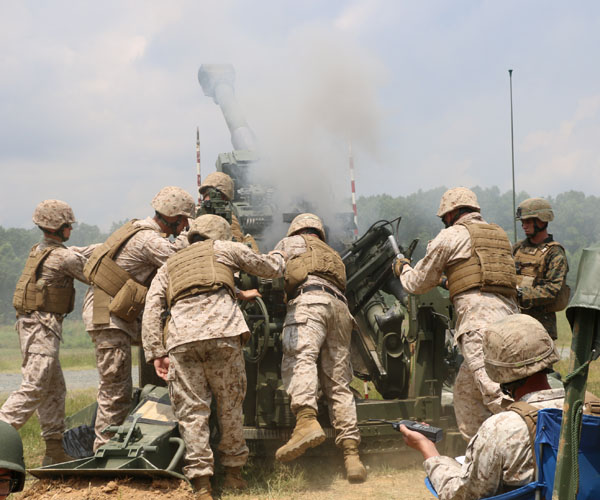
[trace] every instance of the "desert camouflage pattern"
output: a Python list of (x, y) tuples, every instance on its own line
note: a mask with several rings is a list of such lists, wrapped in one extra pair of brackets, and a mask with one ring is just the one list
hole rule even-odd
[[(95, 427), (96, 435), (94, 450), (106, 442), (111, 437), (100, 433), (107, 425), (120, 425), (127, 414), (131, 400), (132, 379), (131, 374), (131, 344), (139, 344), (141, 335), (141, 317), (129, 323), (111, 314), (109, 323), (102, 325), (93, 325), (93, 307), (94, 289), (89, 287), (84, 300), (82, 314), (85, 327), (95, 344), (97, 366), (100, 380), (98, 391), (98, 416)], [(187, 245), (187, 235), (180, 235), (174, 243), (163, 236), (159, 225), (149, 217), (134, 223), (146, 229), (138, 232), (125, 244), (115, 260), (117, 264), (125, 270), (140, 283), (144, 283), (176, 250)]]
[[(312, 291), (300, 295), (289, 302), (283, 330), (283, 354), (281, 370), (284, 386), (291, 399), (291, 408), (295, 414), (301, 406), (308, 406), (317, 410), (317, 401), (320, 387), (328, 402), (330, 420), (336, 432), (335, 442), (339, 447), (344, 439), (360, 441), (360, 433), (357, 426), (356, 408), (350, 385), (353, 375), (350, 359), (351, 334), (354, 322), (346, 304), (329, 293), (321, 291)], [(291, 257), (307, 250), (304, 240), (301, 236), (292, 236), (283, 239), (276, 248)], [(343, 295), (334, 285), (325, 279), (309, 275), (305, 284), (325, 285)]]
[(452, 188), (446, 191), (442, 196), (437, 214), (438, 217), (440, 217), (456, 208), (465, 207), (469, 207), (478, 210), (481, 208), (474, 192), (467, 188), (463, 187), (455, 187), (457, 188)]
[[(203, 340), (225, 337), (235, 337), (250, 331), (236, 302), (224, 287), (214, 292), (186, 297), (179, 300), (172, 306), (165, 343), (163, 337), (163, 323), (162, 314), (167, 309), (166, 292), (169, 281), (167, 266), (162, 266), (153, 280), (147, 295), (143, 318), (143, 333), (142, 337), (145, 356), (148, 361), (166, 355), (171, 349), (186, 343)], [(243, 244), (230, 241), (214, 241), (214, 251), (216, 260), (235, 271), (242, 270), (248, 273), (266, 278), (282, 277), (285, 261), (284, 254), (278, 250), (267, 254), (258, 254)]]
[[(161, 231), (160, 227), (150, 216), (148, 218), (136, 221), (135, 225), (147, 229), (138, 232), (125, 244), (115, 260), (118, 265), (126, 271), (137, 281), (141, 283), (146, 282), (153, 273), (166, 262), (169, 256), (179, 249), (187, 246), (187, 235), (181, 234), (174, 243), (167, 239)], [(91, 286), (87, 291), (83, 305), (82, 315), (86, 330), (90, 332), (95, 330), (112, 329), (119, 329), (131, 336), (134, 342), (139, 342), (141, 330), (141, 315), (134, 321), (129, 323), (111, 314), (109, 323), (102, 325), (93, 325), (93, 300), (94, 292)]]
[[(564, 250), (561, 246), (553, 245), (548, 250), (544, 260), (543, 276), (541, 280), (536, 279), (532, 285), (521, 287), (522, 295), (519, 302), (522, 312), (531, 316), (540, 321), (553, 339), (557, 339), (557, 332), (556, 313), (546, 311), (546, 305), (554, 301), (566, 279), (569, 268), (567, 258)], [(513, 249), (513, 254), (518, 265), (517, 251), (523, 247), (542, 246), (554, 239), (550, 234), (547, 239), (538, 245), (534, 245), (527, 239), (518, 242)]]
[(132, 383), (131, 370), (131, 363), (132, 355), (131, 348), (132, 340), (130, 336), (118, 329), (106, 329), (89, 332), (95, 347), (96, 363), (99, 376), (99, 382), (97, 398), (98, 407), (96, 417), (94, 451), (109, 440), (112, 434), (101, 433), (108, 425), (120, 425), (125, 419), (131, 408)]
[(224, 195), (228, 198), (229, 201), (233, 201), (235, 196), (234, 189), (234, 181), (230, 176), (222, 172), (213, 172), (204, 179), (199, 190), (202, 195), (207, 189), (212, 188), (219, 190)]
[(320, 233), (322, 240), (325, 241), (326, 237), (324, 228), (323, 224), (321, 220), (317, 215), (310, 213), (304, 213), (300, 214), (293, 219), (288, 229), (287, 234), (288, 237), (293, 235), (297, 232), (303, 229), (308, 228), (312, 228), (316, 230)]
[(76, 222), (73, 210), (65, 201), (50, 199), (43, 201), (36, 206), (32, 219), (33, 222), (40, 227), (52, 230), (57, 230), (64, 224), (71, 224)]
[(188, 233), (188, 240), (191, 241), (195, 235), (198, 235), (208, 239), (217, 240), (231, 240), (232, 236), (232, 230), (230, 225), (223, 217), (212, 214), (206, 214), (198, 217), (192, 221), (191, 221)]
[(188, 217), (194, 217), (195, 208), (195, 204), (192, 196), (181, 188), (174, 186), (168, 186), (163, 188), (156, 194), (151, 203), (151, 205), (156, 211), (165, 216), (170, 217), (181, 215)]
[[(508, 315), (520, 312), (515, 299), (498, 294), (487, 293), (475, 288), (458, 294), (453, 298), (453, 305), (457, 316), (455, 338), (465, 359), (457, 376), (454, 393), (454, 405), (459, 428), (465, 439), (469, 439), (488, 415), (500, 411), (499, 405), (504, 397), (498, 384), (491, 381), (485, 372), (482, 347), (484, 336), (483, 330), (489, 324), (497, 321)], [(447, 267), (459, 261), (470, 257), (472, 248), (468, 229), (462, 225), (454, 225), (441, 231), (428, 245), (425, 257), (413, 267), (404, 265), (400, 280), (406, 292), (416, 294), (425, 293), (437, 286), (442, 275)], [(486, 223), (479, 213), (469, 213), (459, 219), (465, 222)]]
[(516, 217), (519, 220), (523, 220), (533, 218), (537, 218), (544, 222), (549, 222), (554, 219), (554, 215), (551, 204), (546, 200), (542, 198), (529, 198), (520, 203), (517, 210)]
[(188, 479), (200, 476), (214, 475), (214, 458), (209, 442), (210, 433), (209, 424), (211, 401), (215, 398), (221, 437), (217, 447), (221, 464), (227, 467), (241, 467), (246, 463), (249, 452), (243, 434), (243, 402), (246, 391), (246, 377), (244, 360), (239, 336), (197, 341), (181, 345), (169, 351), (169, 370), (167, 375), (171, 402), (179, 425), (180, 433), (186, 445), (184, 473)]
[[(9, 423), (18, 429), (37, 411), (43, 438), (62, 438), (64, 427), (66, 387), (59, 359), (59, 349), (62, 338), (62, 324), (64, 315), (46, 312), (34, 311), (28, 314), (17, 314), (16, 329), (18, 333), (21, 352), (23, 357), (22, 372), (23, 379), (19, 389), (11, 394), (0, 410), (0, 419)], [(51, 238), (44, 238), (38, 247), (39, 252), (48, 247), (55, 247), (42, 265), (39, 276), (51, 286), (70, 287), (75, 279), (86, 282), (83, 272), (86, 260), (97, 245), (91, 245), (87, 247), (67, 247)]]
[[(431, 457), (424, 462), (424, 468), (438, 494), (440, 500), (471, 500), (493, 496), (526, 484), (534, 480), (534, 464), (528, 429), (524, 419), (512, 410), (489, 417), (481, 426), (478, 432), (470, 441), (466, 451), (464, 465), (460, 464), (450, 457), (444, 456)], [(520, 399), (539, 408), (563, 408), (564, 389), (551, 389), (531, 393)]]

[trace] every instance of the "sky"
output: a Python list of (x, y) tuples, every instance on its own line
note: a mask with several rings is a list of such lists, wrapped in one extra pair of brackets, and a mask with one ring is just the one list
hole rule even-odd
[(200, 130), (202, 177), (213, 171), (217, 154), (233, 150), (222, 113), (212, 99), (204, 95), (196, 75), (201, 64), (231, 63), (236, 71), (235, 94), (246, 119), (258, 139), (266, 173), (282, 196), (311, 195), (345, 204), (350, 196), (348, 149), (352, 143), (358, 197), (384, 193), (397, 196), (442, 186), (498, 186), (503, 192), (512, 189), (509, 68), (513, 70), (514, 147), (517, 190), (536, 196), (552, 196), (571, 189), (597, 196), (600, 190), (600, 66), (597, 61), (600, 44), (600, 3), (593, 1), (496, 1), (274, 0), (66, 1), (0, 0), (0, 225), (4, 227), (32, 227), (31, 216), (38, 202), (52, 197), (71, 203), (78, 220), (107, 230), (114, 221), (151, 215), (150, 200), (161, 187), (176, 184), (196, 196), (196, 127)]

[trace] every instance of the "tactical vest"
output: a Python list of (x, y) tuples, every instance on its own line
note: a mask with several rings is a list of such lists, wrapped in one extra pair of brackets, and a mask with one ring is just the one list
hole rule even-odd
[(288, 296), (293, 295), (295, 291), (307, 278), (309, 274), (318, 276), (327, 280), (333, 284), (344, 293), (346, 286), (346, 273), (344, 264), (339, 254), (325, 243), (316, 237), (304, 235), (299, 235), (304, 239), (307, 249), (304, 253), (292, 257), (287, 262), (284, 276), (285, 282), (285, 290)]
[[(550, 247), (559, 246), (564, 252), (564, 248), (558, 242), (552, 241), (538, 246), (524, 245), (520, 245), (515, 249), (514, 258), (517, 268), (517, 282), (518, 286), (530, 287), (533, 286), (534, 281), (543, 279), (545, 268), (545, 258)], [(555, 312), (563, 310), (568, 304), (570, 293), (570, 289), (565, 280), (555, 299), (552, 303), (543, 306), (546, 312)]]
[(502, 228), (495, 224), (464, 222), (457, 222), (468, 229), (470, 237), (472, 250), (471, 257), (462, 260), (446, 268), (451, 300), (459, 293), (474, 288), (478, 288), (484, 292), (495, 293), (511, 297), (516, 296), (516, 273), (509, 240)]
[(56, 247), (47, 247), (40, 252), (37, 252), (38, 245), (34, 245), (31, 250), (27, 260), (23, 271), (17, 284), (13, 298), (13, 305), (18, 312), (22, 314), (30, 313), (32, 311), (40, 311), (61, 314), (67, 314), (71, 312), (74, 306), (75, 290), (72, 284), (66, 287), (50, 286), (42, 279), (37, 279), (38, 274), (44, 261)]
[(227, 265), (217, 262), (214, 251), (213, 240), (204, 240), (179, 251), (167, 259), (167, 268), (169, 279), (169, 284), (167, 290), (167, 303), (169, 307), (182, 298), (219, 289), (225, 287), (231, 295), (235, 298), (235, 287), (233, 271)]
[[(135, 281), (129, 273), (116, 264), (115, 259), (117, 252), (139, 231), (149, 229), (145, 227), (134, 226), (135, 220), (130, 221), (114, 232), (103, 244), (96, 248), (84, 267), (83, 274), (94, 285), (93, 324), (104, 324), (109, 322), (111, 312), (126, 321), (131, 322), (137, 317), (143, 308), (147, 288)], [(118, 300), (114, 304), (110, 299), (118, 296)]]
[[(540, 409), (533, 405), (524, 401), (517, 401), (510, 404), (506, 410), (516, 412), (522, 418), (527, 426), (533, 458), (534, 476), (537, 468), (536, 459), (535, 439), (537, 428), (538, 413)], [(583, 414), (596, 415), (600, 416), (600, 399), (586, 391), (583, 409)]]

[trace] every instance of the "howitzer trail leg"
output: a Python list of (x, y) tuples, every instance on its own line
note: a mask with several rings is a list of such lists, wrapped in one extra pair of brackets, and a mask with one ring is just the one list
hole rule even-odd
[(283, 462), (287, 462), (299, 457), (308, 449), (320, 445), (325, 439), (325, 433), (316, 419), (317, 411), (310, 407), (303, 407), (296, 413), (296, 425), (289, 441), (277, 450), (276, 455), (277, 460)]
[(348, 481), (353, 483), (364, 482), (367, 477), (367, 472), (359, 457), (358, 447), (358, 443), (356, 440), (346, 439), (342, 441), (342, 446), (344, 457), (344, 463)]

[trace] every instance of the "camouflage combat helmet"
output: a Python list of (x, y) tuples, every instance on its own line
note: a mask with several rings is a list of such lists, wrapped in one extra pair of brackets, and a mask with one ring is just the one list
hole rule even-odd
[(325, 232), (324, 227), (321, 220), (317, 215), (310, 213), (304, 213), (295, 217), (291, 223), (287, 232), (287, 236), (291, 236), (295, 234), (299, 231), (306, 228), (311, 228), (317, 230), (322, 240), (325, 241)]
[(200, 188), (200, 194), (202, 194), (209, 188), (214, 188), (220, 191), (227, 197), (230, 202), (234, 199), (234, 182), (230, 176), (222, 172), (217, 172), (210, 173), (204, 180)]
[(25, 479), (25, 467), (23, 455), (23, 447), (21, 439), (17, 431), (8, 423), (0, 421), (0, 442), (2, 445), (0, 449), (0, 469), (7, 469), (14, 472), (17, 478), (17, 482), (10, 493), (23, 490)]
[(45, 200), (38, 204), (34, 211), (32, 219), (35, 225), (48, 230), (55, 231), (59, 229), (64, 225), (69, 225), (75, 223), (76, 221), (73, 211), (69, 205), (65, 202), (60, 200), (48, 199), (50, 200)]
[(228, 222), (222, 217), (212, 214), (206, 214), (198, 217), (191, 222), (187, 240), (191, 242), (195, 235), (199, 235), (205, 238), (216, 240), (231, 240), (232, 236), (231, 228)]
[(182, 215), (188, 217), (194, 217), (195, 205), (192, 196), (183, 189), (175, 186), (168, 186), (161, 189), (152, 200), (151, 206), (159, 213), (164, 216), (170, 217)]
[(477, 198), (474, 192), (467, 188), (463, 187), (457, 187), (448, 190), (442, 195), (439, 208), (437, 214), (438, 217), (442, 217), (447, 213), (457, 208), (468, 207), (479, 211), (480, 209)]
[(542, 198), (529, 198), (520, 203), (516, 212), (516, 219), (521, 220), (537, 218), (544, 222), (549, 222), (553, 220), (554, 216), (551, 204), (546, 200)]
[(522, 314), (514, 314), (490, 325), (486, 329), (486, 341), (483, 346), (485, 368), (490, 378), (497, 383), (504, 384), (528, 377), (546, 368), (550, 367), (560, 359), (553, 342), (546, 330), (539, 321), (528, 315)]

